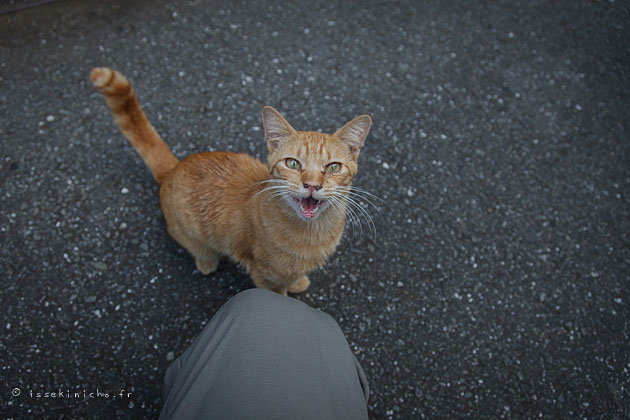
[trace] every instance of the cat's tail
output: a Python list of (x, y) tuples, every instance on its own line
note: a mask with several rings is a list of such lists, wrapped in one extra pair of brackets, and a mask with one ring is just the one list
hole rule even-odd
[(115, 121), (123, 133), (142, 158), (159, 184), (166, 176), (179, 162), (168, 146), (152, 126), (148, 120), (139, 103), (136, 95), (129, 81), (121, 74), (109, 68), (93, 68), (90, 75), (92, 83), (104, 96), (107, 104), (115, 117)]

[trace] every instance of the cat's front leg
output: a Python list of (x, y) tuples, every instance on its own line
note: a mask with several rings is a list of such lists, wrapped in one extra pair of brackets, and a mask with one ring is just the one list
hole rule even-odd
[(183, 229), (179, 227), (182, 223), (175, 222), (167, 220), (167, 230), (171, 237), (190, 252), (190, 254), (194, 257), (197, 269), (204, 275), (209, 275), (217, 270), (220, 260), (220, 255), (209, 247), (208, 244), (201, 240), (194, 238)]
[(219, 258), (217, 254), (208, 251), (201, 255), (197, 254), (193, 254), (195, 261), (197, 269), (204, 275), (208, 275), (216, 271), (218, 267), (219, 263)]
[(280, 294), (286, 296), (287, 294), (287, 287), (278, 285), (278, 283), (271, 280), (271, 276), (266, 271), (250, 266), (248, 270), (255, 286), (259, 288), (263, 288)]
[(288, 292), (289, 292), (293, 294), (298, 294), (303, 292), (307, 290), (310, 285), (310, 281), (308, 277), (305, 275), (301, 277), (294, 283), (292, 284), (288, 287)]

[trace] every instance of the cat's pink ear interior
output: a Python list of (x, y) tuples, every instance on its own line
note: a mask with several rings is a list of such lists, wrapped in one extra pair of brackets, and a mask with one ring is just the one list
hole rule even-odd
[(334, 137), (338, 138), (341, 142), (345, 143), (349, 149), (353, 159), (357, 159), (361, 148), (369, 132), (371, 126), (372, 120), (370, 116), (366, 114), (364, 114), (355, 118), (347, 123), (334, 134)]
[(296, 133), (294, 129), (280, 113), (271, 106), (264, 106), (262, 110), (262, 120), (269, 152), (273, 152), (279, 145), (282, 140), (290, 138)]

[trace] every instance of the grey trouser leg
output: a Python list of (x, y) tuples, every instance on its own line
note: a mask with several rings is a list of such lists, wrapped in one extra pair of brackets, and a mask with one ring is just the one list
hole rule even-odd
[(240, 293), (227, 302), (213, 317), (189, 348), (168, 367), (165, 379), (164, 396), (165, 402), (159, 419), (213, 419), (334, 420), (368, 419), (367, 402), (369, 393), (365, 374), (353, 354), (339, 326), (332, 317), (297, 300), (262, 289), (250, 289)]

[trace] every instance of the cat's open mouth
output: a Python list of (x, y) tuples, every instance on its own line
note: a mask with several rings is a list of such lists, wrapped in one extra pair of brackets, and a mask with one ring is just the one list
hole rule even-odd
[(311, 219), (317, 216), (320, 210), (326, 203), (325, 201), (321, 201), (310, 196), (305, 198), (301, 198), (293, 197), (293, 200), (301, 216), (307, 219)]

